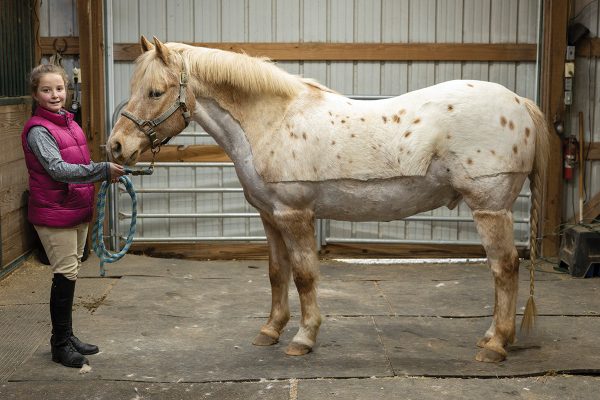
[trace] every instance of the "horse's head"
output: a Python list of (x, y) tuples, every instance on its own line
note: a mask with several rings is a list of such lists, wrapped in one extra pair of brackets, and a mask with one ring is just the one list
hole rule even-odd
[(195, 105), (195, 100), (188, 85), (189, 76), (184, 58), (181, 54), (171, 49), (154, 37), (154, 45), (142, 35), (141, 42), (143, 53), (137, 60), (131, 83), (131, 96), (127, 105), (114, 127), (107, 144), (107, 151), (111, 160), (120, 164), (131, 165), (136, 163), (140, 154), (149, 149), (156, 153), (160, 146), (182, 131), (188, 124)]

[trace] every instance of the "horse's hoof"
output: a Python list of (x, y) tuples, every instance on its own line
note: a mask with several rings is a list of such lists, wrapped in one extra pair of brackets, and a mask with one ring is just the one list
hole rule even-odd
[(305, 344), (293, 342), (291, 342), (286, 349), (286, 354), (292, 356), (299, 356), (304, 355), (312, 351), (312, 348)]
[(490, 338), (486, 337), (482, 337), (484, 338), (479, 339), (476, 345), (477, 347), (484, 348), (487, 343), (489, 342)]
[(478, 352), (476, 356), (476, 360), (482, 362), (495, 363), (504, 361), (506, 358), (506, 354), (502, 354), (493, 350), (486, 348), (484, 348)]
[(270, 346), (278, 343), (278, 338), (273, 338), (261, 332), (255, 338), (252, 343), (257, 346)]

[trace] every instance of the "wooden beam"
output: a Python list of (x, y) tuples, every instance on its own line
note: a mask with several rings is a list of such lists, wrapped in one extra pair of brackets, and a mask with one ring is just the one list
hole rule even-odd
[(133, 243), (129, 250), (131, 253), (164, 258), (175, 258), (199, 260), (220, 260), (243, 259), (268, 259), (268, 248), (266, 243), (243, 243), (221, 242), (217, 243), (201, 242), (199, 243)]
[(595, 37), (591, 38), (587, 38), (583, 40), (580, 44), (576, 46), (576, 56), (582, 57), (595, 58), (600, 57), (600, 38)]
[[(502, 43), (497, 44), (461, 43), (413, 43), (409, 44), (399, 43), (187, 43), (192, 45), (246, 53), (253, 56), (261, 56), (280, 61), (483, 61), (499, 61), (512, 62), (525, 61), (534, 62), (536, 58), (536, 44), (526, 44)], [(114, 61), (133, 61), (141, 54), (140, 43), (114, 43)]]
[(61, 36), (59, 37), (40, 37), (39, 39), (40, 49), (41, 55), (52, 55), (59, 51), (63, 55), (80, 55), (80, 37), (74, 36)]
[[(482, 245), (440, 244), (380, 244), (376, 243), (372, 244), (365, 243), (355, 244), (351, 243), (337, 244), (333, 243), (325, 245), (320, 253), (323, 258), (341, 258), (345, 257), (356, 258), (457, 258), (471, 257), (486, 258), (486, 253)], [(519, 256), (524, 258), (529, 256), (527, 248), (517, 248)]]
[(584, 208), (583, 215), (584, 221), (590, 222), (594, 219), (597, 219), (600, 215), (600, 193), (598, 193), (591, 199), (585, 203)]
[[(485, 252), (482, 246), (466, 245), (405, 244), (328, 244), (321, 249), (319, 255), (321, 259), (340, 258), (422, 258), (475, 257), (486, 258)], [(165, 258), (179, 258), (199, 260), (236, 259), (266, 259), (268, 254), (267, 244), (262, 242), (252, 243), (242, 243), (222, 242), (218, 243), (199, 242), (195, 243), (134, 243), (129, 250), (134, 253)], [(519, 257), (528, 258), (528, 250), (524, 248), (518, 248)]]
[(593, 143), (589, 143), (585, 146), (584, 155), (587, 159), (588, 160), (600, 160), (600, 142), (591, 142)]
[[(160, 162), (231, 162), (230, 158), (225, 153), (220, 146), (214, 145), (166, 145), (161, 147), (161, 149), (157, 156), (155, 161)], [(151, 152), (146, 152), (140, 157), (140, 161), (145, 162), (149, 162), (152, 160), (152, 156)]]
[[(583, 213), (583, 223), (591, 223), (592, 221), (600, 216), (600, 193), (598, 193), (584, 204)], [(579, 213), (577, 213), (573, 218), (569, 221), (574, 224), (580, 220)]]
[(542, 212), (540, 235), (543, 237), (541, 255), (548, 257), (557, 256), (559, 248), (559, 231), (561, 223), (563, 190), (562, 173), (562, 157), (561, 140), (554, 128), (555, 122), (564, 122), (563, 85), (568, 15), (568, 2), (561, 0), (545, 0), (543, 18), (543, 44), (541, 60), (541, 108), (545, 115), (551, 131), (549, 166), (546, 171), (544, 208)]

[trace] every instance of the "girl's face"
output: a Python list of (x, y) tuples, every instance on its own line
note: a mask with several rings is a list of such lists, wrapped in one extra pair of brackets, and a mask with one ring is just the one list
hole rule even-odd
[(58, 113), (64, 105), (67, 94), (65, 83), (61, 75), (53, 73), (46, 73), (40, 77), (39, 83), (37, 91), (33, 95), (33, 97), (40, 106), (52, 112)]

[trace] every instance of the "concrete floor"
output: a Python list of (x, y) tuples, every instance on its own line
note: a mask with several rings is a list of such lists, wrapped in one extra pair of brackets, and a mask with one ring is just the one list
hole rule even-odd
[[(269, 314), (270, 298), (267, 261), (202, 262), (128, 255), (117, 263), (107, 265), (107, 277), (100, 279), (95, 256), (86, 261), (77, 284), (74, 324), (77, 336), (100, 346), (101, 353), (89, 357), (91, 370), (86, 372), (57, 365), (50, 360), (48, 303), (51, 271), (33, 258), (0, 282), (0, 399), (400, 399), (597, 399), (600, 385), (600, 278), (576, 279), (545, 266), (537, 273), (536, 299), (540, 315), (534, 336), (520, 338), (509, 349), (508, 360), (497, 365), (474, 362), (475, 342), (489, 326), (493, 309), (493, 286), (487, 266), (478, 264), (398, 265), (364, 265), (322, 261), (319, 295), (323, 320), (317, 346), (307, 357), (287, 357), (283, 351), (297, 330), (299, 305), (293, 284), (290, 296), (292, 318), (278, 345), (257, 348), (250, 343)], [(518, 309), (521, 313), (528, 295), (528, 273), (522, 266)]]

